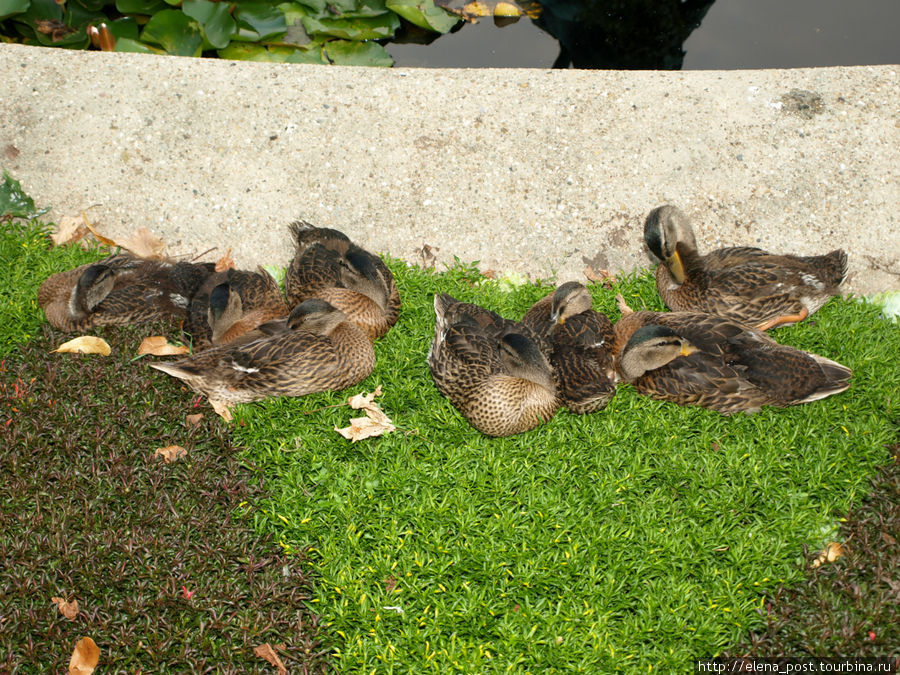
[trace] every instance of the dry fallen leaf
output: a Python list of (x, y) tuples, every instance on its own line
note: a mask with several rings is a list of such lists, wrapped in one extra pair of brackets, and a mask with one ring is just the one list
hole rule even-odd
[(121, 243), (122, 247), (141, 257), (155, 259), (163, 258), (162, 253), (166, 245), (163, 239), (155, 235), (148, 229), (144, 227), (138, 227), (129, 239)]
[(602, 282), (604, 286), (609, 287), (617, 281), (616, 276), (605, 269), (594, 270), (594, 269), (591, 265), (587, 265), (583, 272), (586, 278), (592, 282)]
[(113, 240), (108, 238), (101, 234), (89, 220), (84, 212), (82, 212), (82, 218), (86, 227), (94, 236), (97, 240), (106, 245), (112, 247), (118, 247), (119, 245)]
[(186, 456), (187, 452), (182, 446), (175, 445), (155, 449), (154, 457), (158, 455), (163, 457), (166, 464), (173, 462), (182, 457)]
[(834, 562), (835, 560), (844, 555), (844, 548), (839, 542), (832, 542), (827, 545), (825, 549), (819, 553), (818, 557), (814, 560), (811, 567), (816, 568), (827, 562), (828, 563)]
[(89, 233), (84, 223), (84, 219), (80, 216), (65, 216), (60, 219), (56, 232), (50, 236), (55, 246), (60, 246), (67, 243), (79, 241)]
[(79, 608), (77, 600), (69, 602), (60, 597), (52, 597), (50, 600), (56, 604), (61, 614), (66, 618), (70, 620), (74, 620), (79, 612)]
[(109, 356), (111, 352), (111, 348), (107, 342), (101, 338), (93, 336), (82, 336), (65, 342), (56, 349), (50, 352), (69, 353), (96, 353), (105, 356)]
[(87, 675), (93, 672), (99, 662), (100, 650), (94, 641), (89, 637), (83, 637), (75, 646), (68, 668), (69, 674)]
[(227, 252), (218, 260), (216, 262), (214, 268), (215, 272), (221, 272), (235, 267), (235, 261), (231, 258), (230, 254), (232, 249), (230, 247)]
[(501, 1), (494, 6), (493, 12), (494, 16), (505, 17), (518, 17), (525, 13), (518, 7), (510, 3)]
[(436, 254), (440, 249), (423, 243), (422, 248), (418, 250), (418, 254), (422, 261), (423, 267), (427, 269), (430, 269), (434, 268), (436, 260)]
[(195, 414), (188, 414), (185, 419), (185, 426), (189, 428), (195, 427), (199, 426), (203, 417), (203, 413), (197, 413)]
[(374, 401), (375, 397), (381, 395), (382, 389), (380, 385), (370, 394), (358, 394), (349, 398), (348, 403), (352, 408), (365, 410), (366, 417), (350, 418), (350, 426), (343, 428), (333, 428), (340, 434), (353, 442), (367, 438), (378, 436), (396, 429), (392, 422), (384, 413)]
[(254, 648), (254, 654), (270, 663), (277, 668), (278, 675), (286, 675), (288, 671), (285, 667), (281, 659), (269, 643), (266, 643)]
[(210, 399), (209, 402), (215, 412), (227, 422), (231, 422), (233, 418), (230, 410), (231, 406), (228, 402), (219, 400)]
[(378, 405), (374, 403), (374, 398), (378, 396), (382, 395), (382, 386), (379, 384), (371, 394), (363, 393), (352, 396), (348, 399), (348, 405), (354, 409), (364, 409), (371, 408), (378, 409)]
[(188, 353), (189, 350), (187, 346), (170, 344), (165, 336), (151, 336), (143, 339), (138, 349), (138, 355), (144, 355), (148, 354), (152, 355), (161, 356), (178, 355)]

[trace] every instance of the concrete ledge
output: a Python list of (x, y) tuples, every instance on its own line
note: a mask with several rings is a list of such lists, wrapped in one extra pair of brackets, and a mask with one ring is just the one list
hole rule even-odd
[(811, 254), (843, 246), (851, 256), (848, 290), (861, 293), (900, 287), (900, 181), (900, 79), (896, 66), (755, 71), (662, 72), (501, 70), (417, 70), (281, 65), (61, 50), (2, 44), (0, 48), (0, 161), (55, 218), (85, 210), (113, 237), (125, 237), (137, 226), (147, 226), (169, 242), (169, 254), (185, 255), (232, 246), (237, 264), (285, 263), (292, 253), (285, 225), (296, 218), (343, 229), (367, 247), (415, 262), (423, 243), (439, 249), (438, 260), (480, 260), (482, 269), (515, 270), (536, 277), (581, 278), (586, 263), (616, 271), (650, 264), (640, 236), (645, 213), (662, 202), (677, 203), (694, 219), (700, 246), (759, 245), (770, 250)]

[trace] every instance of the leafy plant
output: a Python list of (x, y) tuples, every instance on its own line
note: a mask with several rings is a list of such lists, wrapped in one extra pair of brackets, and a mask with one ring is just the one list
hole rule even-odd
[(393, 65), (392, 58), (378, 41), (393, 38), (404, 20), (433, 33), (446, 33), (460, 21), (460, 17), (435, 5), (433, 0), (336, 0), (330, 3), (320, 0), (275, 1), (271, 0), (235, 0), (219, 2), (204, 0), (72, 0), (61, 2), (54, 0), (0, 0), (0, 36), (27, 44), (87, 49), (92, 46), (109, 50), (195, 56), (204, 55), (243, 60), (385, 66)]

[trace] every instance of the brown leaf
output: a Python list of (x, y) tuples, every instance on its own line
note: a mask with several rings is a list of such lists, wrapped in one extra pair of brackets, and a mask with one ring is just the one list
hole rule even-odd
[(424, 268), (434, 268), (436, 260), (436, 254), (440, 249), (423, 243), (421, 249), (419, 249), (418, 254), (421, 259)]
[(82, 218), (86, 227), (93, 235), (97, 240), (106, 245), (112, 247), (118, 247), (119, 245), (113, 240), (108, 238), (101, 234), (89, 220), (84, 212), (82, 212)]
[(94, 641), (89, 637), (83, 637), (75, 646), (74, 650), (69, 662), (68, 671), (69, 674), (87, 675), (93, 672), (99, 662), (100, 650)]
[(367, 417), (350, 418), (350, 426), (343, 428), (334, 427), (335, 431), (353, 442), (367, 438), (381, 435), (396, 429), (390, 420), (374, 401), (375, 397), (382, 394), (382, 388), (380, 384), (371, 394), (365, 393), (354, 395), (348, 399), (348, 405), (355, 409), (364, 409)]
[(227, 252), (218, 260), (216, 262), (214, 268), (215, 272), (221, 272), (235, 267), (235, 261), (231, 258), (230, 254), (232, 249), (230, 247)]
[(210, 399), (209, 402), (215, 412), (227, 422), (231, 422), (233, 419), (230, 409), (232, 405), (226, 401)]
[(388, 593), (392, 593), (397, 586), (397, 579), (392, 575), (384, 579), (385, 587), (385, 591)]
[(138, 349), (138, 355), (152, 355), (161, 356), (178, 355), (187, 353), (190, 349), (186, 346), (169, 344), (165, 336), (151, 336), (143, 339)]
[(109, 356), (111, 352), (111, 348), (107, 342), (101, 338), (93, 336), (82, 336), (65, 342), (56, 349), (50, 352), (69, 353), (96, 353), (105, 356)]
[(58, 597), (52, 597), (50, 600), (56, 604), (61, 614), (66, 618), (70, 620), (74, 620), (79, 612), (79, 608), (77, 599), (70, 602), (66, 601), (64, 598)]
[(67, 243), (79, 241), (88, 234), (88, 230), (84, 223), (83, 217), (77, 216), (65, 216), (60, 219), (56, 232), (51, 235), (51, 239), (56, 246), (60, 246)]
[(614, 274), (605, 269), (594, 270), (593, 266), (587, 265), (583, 272), (587, 279), (592, 282), (602, 282), (604, 286), (608, 288), (612, 286), (617, 280)]
[(134, 232), (132, 236), (121, 244), (122, 247), (141, 257), (155, 259), (161, 259), (163, 251), (166, 245), (163, 239), (155, 235), (148, 229), (144, 227), (138, 227)]
[(352, 396), (348, 399), (348, 405), (354, 409), (378, 409), (378, 405), (374, 401), (375, 397), (382, 395), (382, 386), (379, 384), (371, 394), (363, 393)]
[(812, 568), (816, 568), (827, 562), (828, 563), (834, 562), (835, 560), (844, 555), (844, 548), (839, 542), (831, 542), (826, 547), (818, 556), (811, 565)]
[(167, 464), (175, 461), (182, 457), (186, 456), (187, 452), (182, 446), (174, 445), (156, 449), (153, 456), (161, 456)]
[(286, 675), (288, 671), (285, 667), (281, 659), (269, 643), (264, 644), (256, 647), (254, 647), (254, 654), (260, 658), (264, 659), (269, 663), (277, 668), (278, 675)]
[(482, 272), (482, 276), (488, 279), (494, 280), (498, 279), (498, 275), (496, 271), (492, 269), (489, 269)]
[(339, 428), (335, 427), (335, 431), (353, 442), (372, 437), (378, 436), (396, 429), (389, 418), (380, 410), (376, 413), (366, 408), (366, 417), (350, 418), (350, 426), (343, 428)]
[(56, 42), (77, 31), (73, 28), (60, 21), (52, 19), (39, 19), (34, 21), (36, 30), (41, 33), (46, 34), (51, 36), (52, 41)]
[(898, 543), (896, 539), (888, 533), (882, 530), (881, 535), (882, 540), (887, 544), (891, 546), (897, 546)]
[(197, 413), (195, 414), (188, 414), (185, 419), (185, 426), (189, 428), (195, 427), (199, 426), (204, 416), (203, 413)]

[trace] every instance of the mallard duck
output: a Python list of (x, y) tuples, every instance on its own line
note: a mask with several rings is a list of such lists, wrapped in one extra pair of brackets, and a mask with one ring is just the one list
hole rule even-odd
[(681, 405), (698, 405), (727, 414), (758, 411), (764, 404), (782, 407), (815, 401), (846, 390), (850, 385), (852, 370), (827, 358), (777, 343), (764, 332), (722, 316), (695, 312), (660, 313), (647, 311), (632, 312), (620, 301), (624, 315), (615, 326), (614, 356), (620, 377), (633, 384), (639, 393), (656, 399), (672, 401)]
[(612, 356), (613, 326), (608, 317), (592, 309), (593, 301), (588, 289), (578, 282), (567, 282), (534, 304), (521, 321), (542, 338), (550, 346), (550, 362), (555, 375), (560, 398), (565, 406), (574, 413), (583, 414), (595, 412), (604, 408), (615, 393), (615, 371)]
[(288, 302), (292, 305), (312, 297), (324, 299), (343, 311), (349, 319), (358, 325), (374, 340), (384, 335), (397, 322), (401, 301), (392, 274), (381, 259), (351, 242), (347, 236), (337, 230), (317, 227), (305, 222), (298, 221), (291, 224), (290, 229), (296, 248), (294, 257), (286, 273), (285, 286)]
[(724, 248), (700, 256), (689, 220), (683, 212), (675, 206), (665, 205), (652, 210), (645, 221), (644, 240), (651, 252), (662, 261), (656, 272), (657, 288), (662, 299), (670, 309), (678, 311), (699, 311), (727, 316), (762, 330), (798, 322), (819, 309), (830, 297), (839, 293), (838, 287), (847, 274), (847, 254), (839, 249), (823, 255), (806, 257), (772, 254), (753, 247)]
[(85, 265), (53, 275), (44, 281), (38, 292), (38, 302), (52, 326), (65, 331), (82, 331), (96, 325), (121, 325), (173, 318), (184, 318), (191, 298), (202, 283), (213, 271), (213, 265), (143, 259), (129, 254), (116, 254), (96, 263)]
[(320, 391), (344, 389), (365, 379), (374, 368), (375, 356), (371, 342), (361, 329), (349, 321), (344, 313), (323, 300), (311, 299), (301, 303), (293, 309), (287, 319), (266, 323), (257, 328), (259, 337), (249, 342), (240, 339), (234, 344), (215, 347), (175, 362), (150, 364), (155, 368), (182, 380), (196, 391), (206, 395), (210, 400), (228, 403), (248, 402), (276, 396), (299, 396)]
[(278, 284), (268, 272), (260, 267), (257, 272), (233, 269), (224, 270), (213, 274), (202, 284), (192, 299), (184, 328), (192, 337), (194, 349), (203, 348), (212, 345), (224, 345), (267, 321), (287, 316), (290, 309)]
[(476, 429), (489, 436), (506, 436), (526, 431), (552, 418), (559, 405), (551, 366), (527, 327), (476, 305), (460, 302), (446, 294), (436, 294), (434, 301), (436, 320), (435, 336), (427, 360), (437, 387)]

